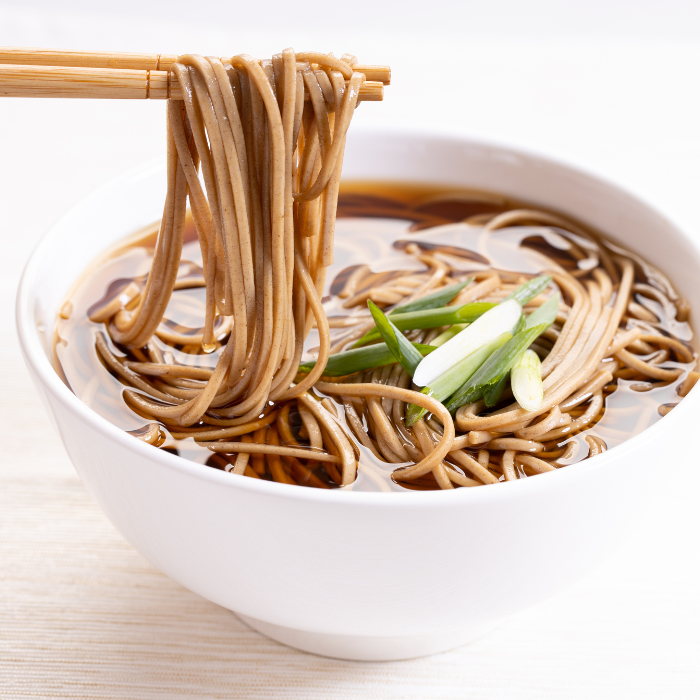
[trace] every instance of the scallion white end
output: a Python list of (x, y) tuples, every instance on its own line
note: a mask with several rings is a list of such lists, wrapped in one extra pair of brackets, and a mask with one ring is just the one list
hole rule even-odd
[(428, 386), (438, 377), (446, 372), (463, 359), (504, 333), (512, 331), (521, 316), (522, 310), (520, 304), (514, 300), (508, 300), (489, 310), (459, 333), (422, 360), (416, 369), (413, 379), (418, 386)]
[(537, 410), (541, 407), (544, 397), (543, 386), (541, 376), (541, 363), (538, 354), (528, 348), (516, 361), (511, 370), (511, 388), (514, 396), (519, 405), (526, 410), (531, 411)]

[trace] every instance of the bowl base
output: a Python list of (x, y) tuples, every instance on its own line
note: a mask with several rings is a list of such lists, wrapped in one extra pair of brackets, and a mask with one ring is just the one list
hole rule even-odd
[(440, 653), (468, 643), (488, 633), (496, 626), (496, 622), (422, 635), (381, 637), (369, 636), (339, 635), (311, 632), (277, 625), (237, 613), (237, 617), (254, 630), (282, 644), (307, 652), (322, 656), (346, 660), (369, 661), (387, 661), (408, 659)]

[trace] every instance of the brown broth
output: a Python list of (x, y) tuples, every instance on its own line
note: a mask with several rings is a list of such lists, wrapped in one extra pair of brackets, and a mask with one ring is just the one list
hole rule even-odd
[[(576, 270), (577, 262), (557, 247), (556, 236), (542, 231), (542, 227), (504, 229), (490, 233), (486, 241), (476, 226), (448, 225), (525, 206), (495, 193), (403, 183), (350, 182), (342, 185), (339, 201), (334, 264), (328, 270), (324, 304), (328, 317), (359, 313), (361, 308), (343, 309), (338, 293), (351, 273), (358, 265), (368, 263), (375, 274), (371, 279), (373, 284), (396, 275), (398, 270), (414, 271), (424, 269), (424, 265), (404, 252), (408, 242), (420, 242), (422, 248), (446, 254), (454, 268), (464, 273), (489, 267), (526, 273), (539, 271), (537, 251), (545, 252), (567, 269)], [(96, 308), (132, 280), (147, 276), (158, 227), (151, 226), (113, 249), (89, 269), (68, 299), (73, 306), (69, 318), (58, 317), (55, 332), (55, 366), (69, 388), (89, 407), (121, 429), (137, 434), (146, 421), (126, 405), (121, 395), (124, 384), (107, 370), (94, 349), (94, 333), (105, 326), (88, 320), (90, 309)], [(602, 438), (610, 449), (660, 420), (659, 406), (679, 402), (677, 391), (686, 372), (676, 381), (664, 384), (618, 379), (614, 388), (607, 389), (603, 417), (587, 430), (560, 440), (560, 446), (574, 440), (578, 449), (569, 464), (585, 458), (589, 450), (584, 438), (589, 433)], [(202, 322), (205, 292), (204, 288), (175, 290), (166, 313), (167, 325), (181, 333), (196, 332)], [(164, 425), (162, 448), (196, 462), (221, 469), (228, 463), (190, 439), (174, 440)], [(384, 490), (403, 491), (438, 487), (432, 475), (398, 485), (388, 477), (396, 466), (379, 460), (360, 444), (360, 461), (383, 475)], [(222, 346), (206, 356), (195, 346), (172, 347), (156, 338), (155, 343), (177, 363), (214, 367)], [(201, 257), (193, 222), (188, 219), (182, 256), (181, 276), (201, 276)], [(689, 325), (663, 313), (658, 327), (686, 343), (694, 337)], [(665, 278), (651, 266), (642, 262), (636, 265), (637, 281), (657, 287)], [(379, 490), (378, 480), (360, 472), (351, 490)], [(313, 350), (318, 341), (316, 331), (312, 331), (305, 345), (304, 360), (314, 359)], [(140, 360), (139, 352), (112, 345), (114, 351)], [(638, 302), (657, 312), (660, 305), (652, 299), (637, 297)], [(292, 431), (299, 437), (300, 422), (294, 410), (291, 415)], [(315, 473), (329, 486), (336, 487), (321, 468)], [(689, 365), (668, 361), (662, 366), (692, 369)], [(340, 417), (344, 418), (343, 405), (335, 403)], [(600, 240), (599, 233), (588, 230), (589, 235)], [(604, 245), (619, 251), (607, 238)]]

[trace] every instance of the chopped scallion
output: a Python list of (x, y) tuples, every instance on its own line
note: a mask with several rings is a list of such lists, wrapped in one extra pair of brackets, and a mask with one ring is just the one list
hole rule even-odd
[(487, 391), (484, 397), (484, 401), (487, 407), (491, 407), (497, 404), (500, 400), (507, 383), (509, 377), (509, 373), (507, 373), (502, 376), (500, 380)]
[[(424, 388), (421, 392), (442, 401), (454, 393), (465, 381), (469, 379), (488, 358), (494, 352), (511, 338), (511, 334), (506, 332), (459, 362), (449, 370), (438, 377), (431, 385)], [(426, 410), (411, 404), (406, 415), (406, 425), (410, 427), (425, 414)]]
[[(390, 315), (391, 320), (398, 330), (402, 331), (433, 328), (450, 325), (473, 322), (497, 305), (483, 302), (467, 304), (460, 306), (451, 306), (400, 313)], [(359, 347), (380, 339), (380, 334), (376, 326), (356, 342), (353, 347)]]
[(468, 324), (454, 324), (449, 328), (445, 331), (439, 335), (432, 341), (429, 344), (435, 347), (439, 347), (445, 343), (467, 327)]
[(370, 300), (368, 300), (368, 306), (376, 325), (378, 331), (395, 358), (412, 377), (423, 357), (420, 352), (414, 348), (412, 344), (382, 311)]
[(515, 299), (522, 307), (547, 288), (552, 280), (551, 276), (539, 276), (529, 280), (511, 293), (503, 300)]
[(544, 323), (531, 328), (527, 328), (514, 336), (505, 344), (490, 356), (479, 369), (449, 400), (446, 406), (452, 414), (463, 405), (479, 400), (509, 372), (515, 362), (519, 357), (539, 335), (545, 331), (549, 324)]
[[(324, 376), (343, 376), (352, 374), (362, 371), (396, 363), (396, 357), (385, 343), (378, 343), (370, 346), (346, 351), (331, 355), (324, 370)], [(412, 344), (415, 349), (423, 356), (435, 350), (433, 346), (418, 344)], [(315, 365), (315, 361), (302, 363), (299, 367), (299, 373), (309, 373)]]
[(537, 353), (528, 349), (518, 357), (511, 370), (511, 386), (515, 399), (524, 410), (533, 411), (539, 409), (542, 404), (544, 396), (541, 374), (541, 362)]
[(414, 376), (414, 382), (420, 386), (432, 385), (433, 381), (463, 359), (501, 335), (506, 332), (511, 332), (517, 323), (522, 313), (520, 304), (514, 300), (508, 300), (492, 308), (477, 319), (470, 325), (432, 353), (429, 361), (423, 360), (420, 364)]
[(388, 315), (390, 316), (397, 314), (442, 307), (448, 305), (461, 291), (466, 286), (474, 279), (470, 278), (463, 282), (443, 287), (437, 291), (403, 305), (395, 307)]
[(548, 326), (552, 324), (556, 318), (558, 311), (560, 300), (560, 294), (557, 292), (538, 308), (528, 316), (526, 317), (524, 326), (525, 330), (544, 323)]

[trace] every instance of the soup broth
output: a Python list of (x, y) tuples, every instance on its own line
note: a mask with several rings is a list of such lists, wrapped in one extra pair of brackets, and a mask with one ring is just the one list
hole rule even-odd
[[(616, 256), (623, 256), (634, 263), (634, 287), (619, 333), (639, 328), (642, 336), (660, 336), (679, 343), (667, 345), (637, 339), (628, 347), (601, 360), (601, 371), (608, 367), (613, 377), (571, 406), (561, 405), (563, 419), (551, 430), (530, 440), (535, 461), (513, 460), (518, 479), (536, 476), (543, 468), (537, 460), (557, 470), (610, 449), (657, 422), (685, 395), (697, 378), (688, 306), (661, 271), (613, 243), (614, 231), (605, 232), (606, 238), (575, 221), (565, 228), (557, 219), (519, 218), (517, 223), (488, 230), (495, 217), (533, 208), (496, 193), (405, 183), (349, 182), (341, 186), (337, 214), (334, 260), (327, 273), (322, 305), (330, 323), (332, 353), (349, 348), (369, 319), (368, 298), (388, 313), (441, 273), (441, 284), (471, 280), (465, 290), (484, 285), (485, 293), (470, 300), (497, 302), (524, 281), (556, 265), (580, 284), (605, 286), (596, 270), (607, 268), (613, 283), (609, 299), (615, 299)], [(177, 284), (152, 347), (131, 348), (112, 342), (104, 322), (89, 319), (133, 284), (143, 288), (150, 268), (159, 226), (154, 225), (121, 243), (87, 270), (62, 309), (54, 333), (55, 366), (66, 384), (87, 406), (118, 427), (162, 449), (214, 469), (233, 471), (238, 453), (215, 452), (200, 443), (228, 424), (225, 419), (205, 420), (186, 428), (147, 415), (123, 394), (129, 383), (95, 346), (101, 341), (122, 368), (145, 368), (159, 354), (165, 364), (195, 368), (188, 376), (146, 375), (149, 388), (187, 395), (214, 368), (232, 329), (229, 317), (217, 317), (216, 344), (202, 349), (201, 338), (205, 302), (201, 254), (194, 225), (188, 217)], [(331, 411), (354, 446), (359, 469), (356, 481), (343, 489), (366, 491), (402, 491), (440, 488), (432, 471), (411, 480), (396, 477), (395, 470), (414, 464), (419, 446), (398, 432), (411, 459), (401, 460), (365, 400), (326, 394), (315, 388), (312, 393)], [(446, 458), (455, 485), (469, 486), (505, 480), (505, 453), (513, 446), (499, 437), (499, 432), (459, 431), (463, 444), (460, 451), (470, 459)], [(340, 487), (332, 463), (299, 459), (295, 456), (252, 454), (244, 470), (249, 477), (331, 489)], [(296, 399), (272, 405), (261, 414), (260, 426), (245, 435), (221, 436), (234, 441), (262, 442), (303, 448), (314, 447), (309, 425)], [(401, 367), (394, 363), (328, 381), (400, 382)], [(561, 321), (531, 346), (544, 361), (556, 340)], [(428, 346), (446, 328), (408, 330), (407, 339)], [(314, 361), (319, 345), (318, 332), (312, 328), (305, 342), (302, 363)], [(396, 422), (395, 400), (381, 398), (382, 411)], [(426, 423), (434, 438), (440, 435), (441, 425), (430, 415)], [(563, 288), (564, 316), (575, 306), (571, 294)], [(637, 367), (638, 360), (661, 371), (650, 377)], [(488, 411), (513, 403), (507, 387), (500, 402)], [(476, 461), (484, 472), (469, 470)]]

